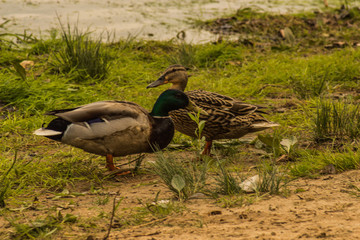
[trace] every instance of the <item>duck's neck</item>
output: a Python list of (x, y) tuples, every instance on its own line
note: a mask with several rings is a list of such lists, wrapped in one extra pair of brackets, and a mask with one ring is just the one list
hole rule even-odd
[(182, 91), (185, 91), (186, 85), (187, 87), (188, 78), (187, 76), (183, 76), (185, 77), (180, 81), (172, 82), (172, 86), (168, 89), (174, 89)]
[(151, 112), (150, 113), (151, 116), (154, 117), (168, 117), (169, 115), (168, 113), (169, 111), (160, 105), (154, 105), (154, 106)]
[(154, 117), (169, 117), (169, 112), (173, 110), (172, 106), (167, 102), (161, 101), (158, 100), (154, 105), (152, 111), (150, 113), (151, 116)]
[(154, 123), (152, 132), (150, 138), (150, 143), (151, 149), (152, 151), (157, 150), (159, 150), (165, 148), (171, 141), (174, 135), (174, 125), (172, 121), (169, 117), (154, 117)]

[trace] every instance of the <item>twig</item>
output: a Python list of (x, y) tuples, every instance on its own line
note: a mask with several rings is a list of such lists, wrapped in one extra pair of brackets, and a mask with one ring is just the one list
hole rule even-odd
[(263, 90), (268, 87), (275, 87), (282, 88), (286, 88), (286, 87), (281, 85), (275, 84), (264, 84), (258, 91), (259, 93)]
[(119, 167), (130, 164), (130, 163), (137, 162), (137, 165), (139, 160), (139, 159), (144, 158), (145, 154), (141, 154), (140, 156), (133, 160), (129, 161), (129, 162), (118, 165), (116, 166)]
[(138, 171), (143, 160), (145, 156), (145, 154), (141, 154), (136, 160), (136, 164), (134, 170), (134, 172), (137, 172)]
[(165, 218), (158, 219), (148, 222), (144, 224), (138, 225), (128, 230), (129, 231), (131, 231), (135, 229), (144, 227), (149, 225), (153, 225), (151, 224), (162, 222), (168, 219), (170, 217), (163, 217)]
[(103, 239), (103, 240), (107, 240), (109, 238), (112, 226), (113, 220), (115, 213), (115, 212), (117, 208), (116, 203), (116, 199), (119, 194), (119, 192), (118, 190), (115, 196), (114, 195), (113, 203), (113, 207), (111, 215), (110, 222), (108, 229), (108, 231), (106, 235)]

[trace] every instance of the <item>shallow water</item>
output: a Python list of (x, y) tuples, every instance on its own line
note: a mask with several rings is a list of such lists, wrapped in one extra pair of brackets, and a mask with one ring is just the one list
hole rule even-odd
[[(136, 36), (143, 39), (168, 40), (176, 37), (179, 32), (185, 32), (185, 41), (194, 43), (205, 42), (214, 40), (218, 37), (204, 30), (194, 29), (193, 24), (195, 20), (204, 20), (222, 16), (233, 13), (238, 9), (248, 7), (280, 13), (305, 11), (318, 9), (323, 7), (323, 0), (314, 1), (309, 0), (303, 1), (250, 0), (184, 0), (180, 1), (174, 0), (109, 0), (105, 1), (91, 0), (2, 0), (0, 4), (0, 24), (6, 20), (10, 20), (0, 32), (23, 33), (24, 30), (37, 36), (46, 36), (50, 28), (60, 28), (59, 19), (64, 24), (73, 24), (77, 23), (80, 29), (89, 29), (99, 33), (110, 32), (115, 34), (115, 39)], [(340, 6), (340, 1), (327, 1), (334, 6)]]

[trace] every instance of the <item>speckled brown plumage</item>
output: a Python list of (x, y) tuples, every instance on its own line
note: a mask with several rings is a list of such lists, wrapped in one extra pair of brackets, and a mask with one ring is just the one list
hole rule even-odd
[[(205, 136), (207, 143), (205, 148), (203, 154), (210, 154), (212, 140), (225, 139), (230, 139), (239, 138), (249, 133), (260, 131), (272, 127), (279, 125), (269, 121), (260, 114), (264, 113), (261, 107), (239, 101), (230, 97), (215, 93), (202, 90), (194, 90), (185, 92), (191, 101), (196, 105), (207, 112), (209, 115), (200, 114), (200, 120), (205, 120), (205, 126), (202, 132), (202, 136)], [(185, 68), (180, 65), (172, 65), (165, 70), (158, 80), (148, 85), (148, 88), (157, 86), (168, 83), (172, 83), (171, 89), (176, 89), (184, 91), (188, 80), (188, 76)], [(170, 116), (174, 123), (177, 131), (192, 137), (197, 137), (195, 133), (197, 125), (189, 116), (187, 110), (181, 109), (170, 112)]]

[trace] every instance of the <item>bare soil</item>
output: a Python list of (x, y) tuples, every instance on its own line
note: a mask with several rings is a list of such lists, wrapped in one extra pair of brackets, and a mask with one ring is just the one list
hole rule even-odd
[[(145, 203), (149, 204), (154, 200), (157, 193), (161, 190), (160, 199), (172, 199), (173, 195), (162, 183), (158, 177), (149, 173), (144, 173), (133, 176), (115, 178), (107, 182), (102, 190), (96, 193), (90, 191), (91, 185), (86, 182), (79, 182), (69, 189), (69, 194), (61, 197), (53, 193), (45, 193), (40, 195), (31, 206), (23, 209), (12, 209), (6, 219), (0, 216), (0, 237), (7, 239), (13, 235), (14, 229), (8, 220), (15, 219), (19, 222), (27, 223), (36, 219), (43, 219), (47, 216), (61, 213), (62, 217), (68, 214), (77, 216), (78, 222), (63, 224), (61, 229), (51, 235), (53, 239), (103, 239), (108, 230), (115, 196), (118, 203), (122, 197), (119, 207), (115, 213), (109, 239), (237, 239), (332, 239), (359, 239), (360, 233), (360, 193), (351, 186), (360, 187), (360, 170), (354, 170), (339, 174), (324, 175), (317, 179), (299, 179), (289, 183), (287, 196), (263, 196), (258, 198), (252, 203), (246, 202), (227, 208), (217, 200), (203, 195), (191, 199), (182, 204), (185, 208), (162, 217), (156, 217), (149, 215), (141, 218), (136, 210), (144, 207)], [(108, 196), (110, 200), (103, 205), (95, 204), (98, 200)], [(154, 156), (149, 156), (146, 160), (152, 160)], [(123, 225), (126, 221), (131, 225)]]

